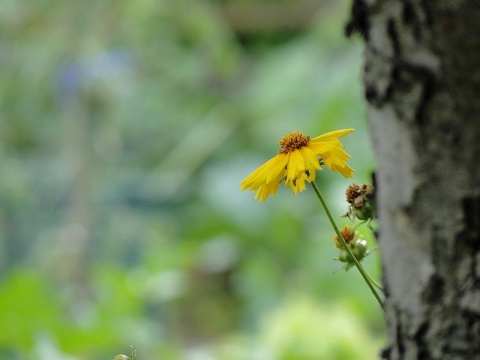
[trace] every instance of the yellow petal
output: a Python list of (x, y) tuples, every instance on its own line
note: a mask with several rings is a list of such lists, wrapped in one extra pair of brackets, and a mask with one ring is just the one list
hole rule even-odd
[(278, 154), (278, 155), (274, 157), (270, 167), (271, 172), (267, 175), (266, 182), (267, 184), (273, 181), (278, 183), (278, 179), (282, 174), (285, 170), (285, 167), (287, 163), (288, 159), (288, 157), (284, 154)]
[(240, 184), (243, 190), (250, 189), (253, 191), (257, 190), (255, 197), (255, 199), (259, 198), (261, 202), (265, 201), (268, 196), (276, 193), (281, 179), (285, 177), (286, 173), (285, 167), (289, 157), (285, 154), (279, 154), (265, 163), (255, 170), (245, 179)]
[(300, 192), (304, 191), (306, 188), (305, 184), (306, 174), (303, 174), (303, 175), (298, 178), (297, 177), (296, 184), (297, 190)]
[(300, 151), (299, 150), (295, 150), (288, 154), (289, 158), (287, 165), (287, 179), (291, 180), (295, 180), (298, 176), (298, 175), (304, 171), (305, 171), (305, 160)]
[(316, 169), (321, 170), (321, 167), (319, 163), (318, 155), (312, 150), (307, 147), (304, 147), (299, 150), (304, 158), (305, 160), (306, 166), (306, 170), (310, 171), (308, 172), (310, 173), (315, 172)]
[(255, 170), (245, 179), (241, 182), (242, 190), (246, 190), (248, 188), (255, 190), (259, 188), (262, 184), (271, 182), (278, 178), (280, 174), (284, 168), (286, 163), (286, 155), (278, 155), (268, 161)]
[(351, 166), (345, 165), (344, 167), (340, 168), (338, 168), (338, 170), (345, 178), (349, 178), (353, 177), (353, 174), (355, 170), (350, 167)]
[(354, 131), (354, 129), (353, 128), (350, 128), (346, 129), (338, 130), (326, 133), (322, 135), (316, 137), (310, 140), (310, 143), (320, 141), (327, 141), (337, 139), (346, 135), (349, 133)]

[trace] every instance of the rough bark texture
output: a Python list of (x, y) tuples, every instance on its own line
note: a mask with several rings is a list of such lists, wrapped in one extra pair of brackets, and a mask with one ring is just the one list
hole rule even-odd
[(384, 269), (383, 282), (386, 289), (386, 308), (389, 331), (389, 345), (383, 352), (383, 357), (389, 359), (480, 359), (480, 0), (354, 0), (351, 19), (346, 32), (359, 32), (366, 42), (364, 80), (366, 97), (369, 103), (369, 120), (378, 167), (377, 171), (379, 231), (379, 241)]

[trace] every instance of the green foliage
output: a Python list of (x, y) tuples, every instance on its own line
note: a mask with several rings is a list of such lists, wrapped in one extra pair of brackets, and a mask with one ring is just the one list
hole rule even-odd
[(270, 349), (273, 358), (283, 360), (309, 360), (320, 359), (343, 360), (355, 359), (362, 360), (374, 359), (378, 351), (374, 345), (375, 341), (365, 330), (365, 328), (346, 307), (337, 304), (319, 305), (314, 303), (311, 298), (298, 298), (290, 301), (285, 307), (274, 312), (265, 319), (265, 328), (261, 336), (262, 342), (266, 348)]
[(62, 324), (62, 308), (60, 302), (53, 297), (48, 289), (47, 280), (44, 276), (30, 272), (17, 270), (10, 273), (8, 279), (1, 284), (0, 291), (2, 295), (0, 298), (0, 322), (6, 331), (0, 332), (0, 348), (12, 347), (15, 348), (31, 348), (35, 342), (35, 337), (40, 336), (42, 332), (49, 332), (62, 331), (66, 324)]

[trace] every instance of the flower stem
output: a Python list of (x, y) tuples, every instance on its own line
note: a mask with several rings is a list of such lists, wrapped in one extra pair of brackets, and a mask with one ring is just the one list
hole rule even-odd
[(367, 273), (366, 274), (373, 285), (379, 289), (379, 290), (383, 291), (383, 287), (376, 281)]
[(352, 231), (354, 231), (359, 227), (367, 222), (369, 220), (363, 220), (363, 221), (359, 223), (353, 227)]
[(338, 228), (333, 218), (323, 197), (315, 182), (312, 181), (311, 184), (325, 211), (330, 222), (342, 244), (344, 248), (352, 260), (364, 279), (371, 291), (382, 308), (383, 308), (383, 302), (375, 289), (374, 283), (379, 286), (368, 274), (349, 248), (346, 242)]

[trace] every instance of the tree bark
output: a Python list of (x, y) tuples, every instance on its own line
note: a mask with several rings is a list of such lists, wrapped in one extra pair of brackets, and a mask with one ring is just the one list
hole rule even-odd
[(366, 42), (364, 79), (365, 95), (368, 101), (370, 130), (377, 162), (377, 214), (379, 218), (379, 243), (383, 266), (383, 283), (386, 290), (385, 306), (390, 341), (382, 356), (387, 359), (480, 359), (480, 0), (353, 0), (352, 18), (347, 26), (347, 33), (359, 32)]

